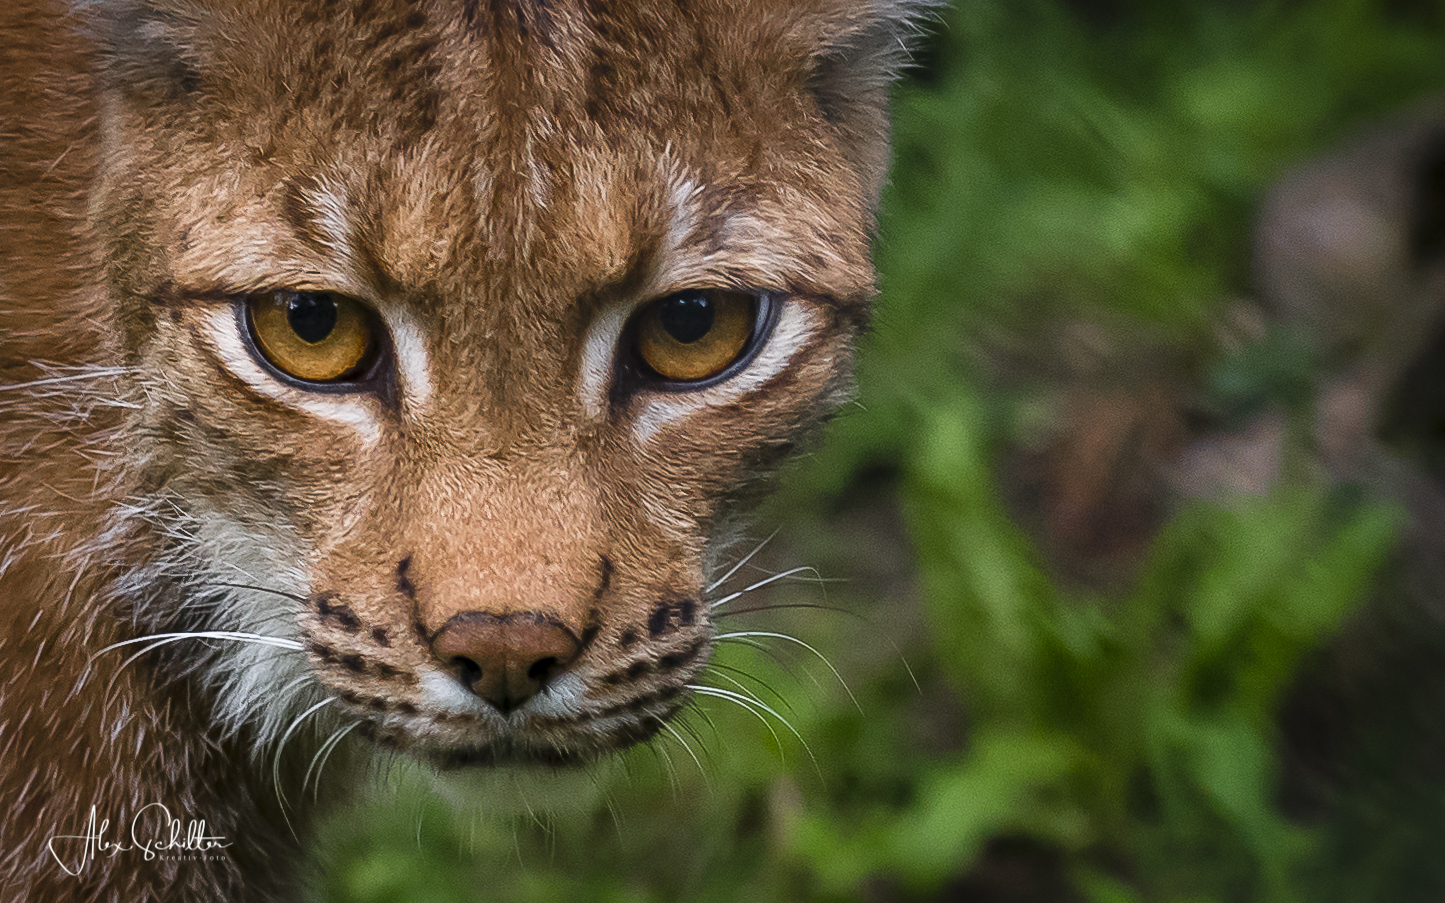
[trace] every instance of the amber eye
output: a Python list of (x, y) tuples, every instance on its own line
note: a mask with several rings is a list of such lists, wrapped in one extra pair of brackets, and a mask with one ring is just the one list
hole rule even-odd
[(663, 379), (681, 382), (701, 381), (722, 373), (746, 351), (754, 334), (759, 303), (754, 296), (741, 292), (717, 290), (692, 290), (671, 295), (649, 304), (638, 317), (636, 329), (636, 349), (643, 363)]
[(378, 345), (374, 317), (364, 306), (345, 297), (327, 292), (274, 291), (250, 296), (245, 301), (246, 318), (255, 344), (266, 361), (286, 375), (305, 382), (337, 383), (363, 376), (375, 358)]

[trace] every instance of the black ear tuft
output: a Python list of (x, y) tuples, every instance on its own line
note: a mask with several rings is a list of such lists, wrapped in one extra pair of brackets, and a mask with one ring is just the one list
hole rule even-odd
[(172, 0), (75, 0), (72, 5), (99, 49), (101, 61), (100, 75), (105, 88), (120, 91), (132, 97), (154, 100), (175, 99), (196, 93), (200, 88), (200, 62), (197, 50), (198, 34), (207, 12), (194, 4)]
[(875, 188), (880, 187), (886, 169), (888, 127), (887, 110), (888, 90), (910, 59), (911, 49), (924, 31), (924, 24), (946, 5), (942, 0), (865, 0), (864, 8), (847, 29), (829, 39), (815, 55), (808, 85), (823, 117), (834, 127)]
[(924, 23), (946, 5), (940, 0), (873, 0), (866, 4), (867, 10), (851, 27), (824, 45), (817, 56), (814, 77), (815, 86), (829, 102), (829, 108), (837, 113), (840, 103), (845, 108), (850, 98), (887, 89), (910, 60), (911, 49), (925, 30)]

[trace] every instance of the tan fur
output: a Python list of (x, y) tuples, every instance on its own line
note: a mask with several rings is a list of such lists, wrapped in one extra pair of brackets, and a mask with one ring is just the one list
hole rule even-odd
[[(884, 98), (916, 2), (657, 0), (104, 0), (70, 13), (54, 0), (9, 0), (0, 14), (0, 563), (0, 892), (7, 901), (291, 899), (296, 842), (284, 825), (278, 795), (299, 831), (305, 808), (294, 805), (307, 764), (334, 728), (353, 730), (337, 759), (365, 756), (358, 735), (448, 768), (511, 762), (575, 763), (650, 737), (685, 702), (711, 642), (706, 589), (726, 540), (780, 461), (846, 396), (852, 349), (874, 287), (868, 256), (873, 209), (886, 162)], [(248, 291), (336, 291), (377, 307), (395, 335), (384, 390), (327, 395), (274, 382), (237, 352), (232, 308)], [(679, 393), (627, 382), (617, 364), (616, 328), (641, 302), (699, 286), (767, 292), (783, 312), (754, 365), (717, 387)], [(578, 656), (547, 691), (509, 715), (467, 702), (437, 657), (437, 636), (480, 611), (496, 629), (562, 631), (580, 642)], [(232, 844), (208, 856), (147, 861), (135, 852), (94, 859), (74, 878), (57, 867), (46, 840), (79, 833), (93, 805), (117, 841), (143, 805), (158, 802)], [(244, 631), (299, 648), (185, 639), (154, 648), (117, 642), (183, 631)], [(333, 795), (347, 766), (331, 762), (325, 792)]]

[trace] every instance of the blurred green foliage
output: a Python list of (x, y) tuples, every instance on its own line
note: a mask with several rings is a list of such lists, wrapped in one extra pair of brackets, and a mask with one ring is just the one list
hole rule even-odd
[[(1099, 903), (1393, 899), (1383, 882), (1343, 877), (1330, 825), (1292, 823), (1277, 805), (1276, 707), (1300, 664), (1360, 602), (1392, 547), (1396, 515), (1365, 497), (1322, 485), (1303, 467), (1270, 496), (1179, 511), (1155, 540), (1139, 575), (1108, 597), (1061, 585), (1000, 500), (998, 456), (1037, 416), (1016, 372), (1048, 373), (1050, 338), (1062, 322), (1092, 324), (1109, 335), (1113, 361), (1157, 361), (1160, 349), (1198, 372), (1222, 411), (1244, 414), (1275, 402), (1304, 417), (1310, 360), (1292, 336), (1275, 334), (1230, 356), (1217, 347), (1213, 328), (1227, 299), (1248, 290), (1249, 219), (1260, 192), (1288, 166), (1375, 118), (1445, 87), (1445, 8), (1379, 0), (1064, 4), (1039, 0), (970, 0), (945, 13), (897, 105), (895, 174), (886, 199), (878, 258), (885, 292), (860, 365), (861, 404), (793, 474), (778, 505), (783, 551), (853, 583), (789, 589), (768, 600), (776, 606), (823, 604), (862, 615), (787, 608), (724, 620), (724, 631), (774, 631), (804, 638), (844, 674), (851, 694), (807, 651), (784, 639), (739, 636), (723, 643), (707, 683), (757, 702), (701, 701), (672, 734), (595, 774), (596, 804), (577, 814), (500, 819), (456, 817), (420, 789), (384, 789), (367, 813), (329, 826), (323, 895), (334, 902), (943, 900), (977, 886), (968, 877), (992, 842), (1013, 837), (1062, 888), (1053, 898)], [(1337, 897), (1341, 887), (1374, 888), (1378, 896)]]

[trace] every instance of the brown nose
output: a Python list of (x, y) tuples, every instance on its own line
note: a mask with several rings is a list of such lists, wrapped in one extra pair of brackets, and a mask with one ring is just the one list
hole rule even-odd
[(453, 616), (443, 626), (432, 641), (433, 654), (459, 677), (464, 686), (505, 714), (536, 695), (550, 679), (564, 671), (579, 654), (581, 643), (574, 633), (553, 619), (531, 612), (500, 614), (469, 610)]

